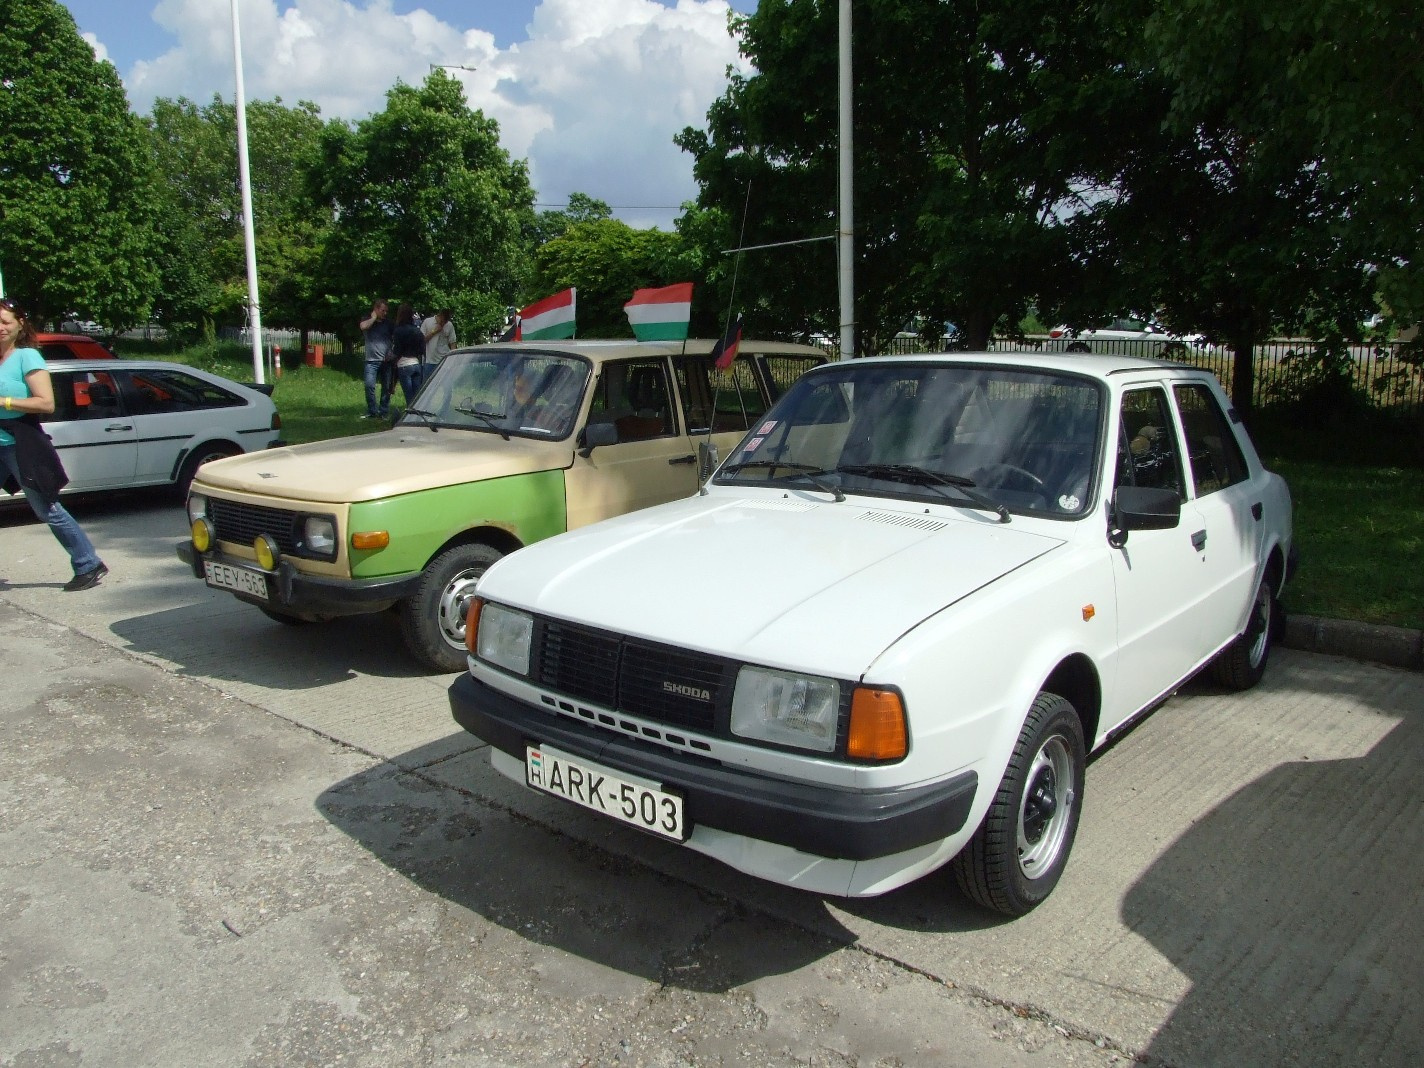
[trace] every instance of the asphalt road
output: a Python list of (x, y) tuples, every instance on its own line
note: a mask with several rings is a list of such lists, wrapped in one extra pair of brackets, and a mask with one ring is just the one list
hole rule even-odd
[(787, 891), (524, 790), (492, 773), (481, 743), (453, 727), (444, 693), (451, 676), (424, 677), (405, 657), (394, 619), (286, 628), (192, 578), (172, 553), (185, 527), (181, 509), (152, 495), (75, 506), (113, 573), (96, 590), (66, 595), (64, 553), (22, 510), (0, 516), (0, 1064), (1108, 1065), (1135, 1059), (1181, 1065), (1418, 1063), (1424, 1059), (1424, 908), (1424, 675), (1280, 649), (1261, 688), (1242, 696), (1193, 685), (1092, 763), (1075, 855), (1054, 897), (1029, 917), (1005, 923), (974, 910), (938, 875), (876, 900), (854, 902)]

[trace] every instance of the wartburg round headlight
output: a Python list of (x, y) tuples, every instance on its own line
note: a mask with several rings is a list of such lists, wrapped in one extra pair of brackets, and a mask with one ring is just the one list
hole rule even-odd
[(529, 614), (491, 603), (484, 603), (479, 615), (475, 655), (491, 664), (517, 674), (528, 675), (532, 634), (532, 618)]
[(835, 746), (839, 714), (840, 696), (838, 682), (828, 679), (745, 666), (739, 672), (734, 694), (731, 715), (731, 731), (741, 737), (800, 747), (822, 752), (832, 752)]

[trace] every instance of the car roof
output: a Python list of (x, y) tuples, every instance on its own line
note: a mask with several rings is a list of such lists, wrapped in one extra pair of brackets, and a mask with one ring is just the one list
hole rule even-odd
[(1082, 353), (1050, 353), (1028, 350), (1029, 351), (963, 352), (873, 356), (855, 362), (907, 363), (959, 364), (1013, 368), (1040, 371), (1061, 371), (1105, 379), (1120, 375), (1146, 372), (1157, 375), (1168, 374), (1173, 377), (1214, 377), (1210, 371), (1170, 360), (1121, 355)]
[[(715, 339), (689, 339), (685, 341), (660, 341), (642, 342), (631, 339), (546, 340), (544, 341), (497, 342), (463, 347), (454, 352), (490, 352), (497, 351), (531, 353), (538, 352), (558, 353), (582, 356), (596, 363), (609, 360), (643, 356), (688, 355), (708, 355), (716, 343)], [(767, 341), (745, 338), (739, 343), (742, 350), (771, 355), (804, 355), (829, 358), (825, 349), (813, 345), (776, 341)]]

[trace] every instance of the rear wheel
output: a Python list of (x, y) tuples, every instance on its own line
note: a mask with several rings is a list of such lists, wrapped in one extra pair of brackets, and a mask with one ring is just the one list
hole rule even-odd
[(1263, 677), (1273, 641), (1278, 611), (1274, 589), (1269, 575), (1262, 578), (1256, 591), (1246, 629), (1211, 662), (1210, 669), (1213, 681), (1230, 690), (1241, 691), (1254, 687)]
[(1091, 351), (1088, 343), (1081, 341), (1076, 341), (1067, 345), (1065, 351), (1072, 353), (1088, 353)]
[(190, 487), (200, 466), (206, 462), (239, 454), (241, 450), (225, 442), (205, 443), (193, 451), (185, 461), (180, 470), (179, 476), (175, 484), (175, 489), (181, 498), (186, 499)]
[(1025, 915), (1050, 895), (1066, 865), (1080, 819), (1086, 758), (1082, 726), (1074, 706), (1058, 695), (1041, 692), (1033, 703), (993, 801), (979, 829), (952, 865), (960, 889), (980, 906), (1012, 916)]
[(466, 666), (465, 627), (466, 613), (478, 578), (504, 554), (485, 544), (466, 544), (451, 547), (438, 555), (425, 568), (420, 585), (414, 593), (400, 602), (400, 621), (405, 642), (414, 656), (427, 666), (442, 672), (463, 670)]

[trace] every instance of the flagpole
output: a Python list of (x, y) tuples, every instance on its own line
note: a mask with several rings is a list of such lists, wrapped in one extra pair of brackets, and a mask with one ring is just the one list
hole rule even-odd
[(853, 208), (852, 50), (851, 45), (851, 0), (840, 0), (838, 33), (839, 51), (839, 247), (840, 359), (849, 359), (855, 355), (854, 325), (855, 321), (853, 274), (854, 267)]
[(256, 383), (264, 384), (261, 322), (249, 167), (238, 0), (231, 0), (235, 71), (235, 107), (239, 172), (243, 217), (247, 276), (249, 325), (251, 333), (253, 368)]

